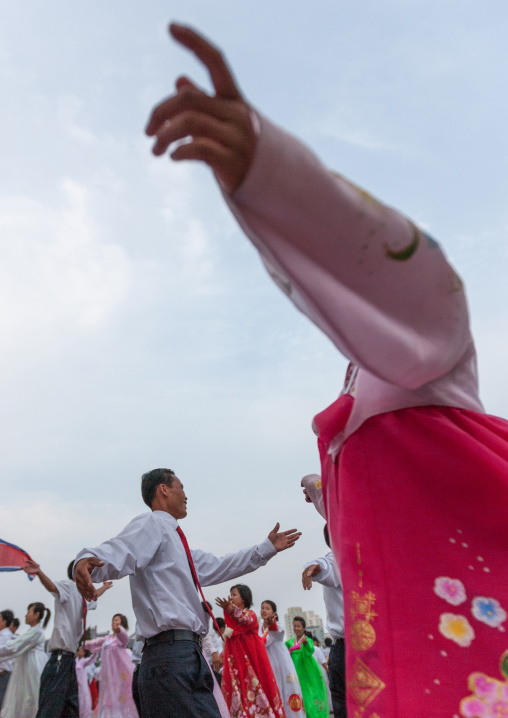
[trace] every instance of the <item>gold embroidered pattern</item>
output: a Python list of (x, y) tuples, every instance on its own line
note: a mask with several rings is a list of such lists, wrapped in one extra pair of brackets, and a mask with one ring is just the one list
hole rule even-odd
[(349, 688), (354, 701), (359, 707), (363, 711), (385, 687), (384, 682), (376, 676), (370, 668), (358, 658), (356, 659), (351, 678), (349, 682)]
[(359, 620), (354, 622), (351, 628), (351, 640), (353, 649), (357, 651), (364, 651), (372, 647), (376, 640), (376, 634), (374, 628), (366, 620)]

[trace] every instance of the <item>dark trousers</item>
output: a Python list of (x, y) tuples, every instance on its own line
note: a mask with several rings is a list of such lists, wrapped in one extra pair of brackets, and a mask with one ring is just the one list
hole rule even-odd
[(344, 639), (337, 639), (331, 647), (328, 660), (329, 678), (329, 684), (333, 708), (334, 718), (346, 718), (347, 714), (346, 703), (345, 656), (345, 644)]
[(138, 684), (143, 718), (219, 718), (221, 715), (213, 694), (213, 679), (211, 673), (198, 645), (191, 641), (174, 641), (145, 646), (140, 666)]
[(139, 676), (139, 671), (140, 667), (138, 663), (135, 668), (132, 679), (132, 693), (133, 699), (137, 709), (140, 718), (142, 718), (142, 714), (140, 698), (138, 682)]
[(10, 676), (10, 672), (6, 672), (1, 676), (0, 677), (0, 709), (1, 709), (5, 693), (6, 693), (8, 683)]
[(78, 687), (75, 668), (75, 657), (67, 652), (53, 651), (45, 667), (41, 676), (39, 700), (39, 706), (36, 718), (79, 718)]

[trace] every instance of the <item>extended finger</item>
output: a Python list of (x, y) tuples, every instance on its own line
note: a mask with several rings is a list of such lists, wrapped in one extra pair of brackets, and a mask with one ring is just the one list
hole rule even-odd
[(206, 66), (210, 74), (211, 79), (217, 94), (221, 97), (229, 99), (240, 99), (241, 96), (230, 70), (220, 51), (201, 35), (188, 27), (173, 23), (170, 26), (170, 32), (174, 39), (195, 54), (200, 61)]
[(236, 130), (235, 126), (196, 111), (187, 111), (180, 114), (172, 121), (164, 124), (157, 133), (157, 138), (152, 150), (153, 154), (157, 156), (163, 154), (173, 142), (190, 136), (194, 138), (202, 137), (210, 139), (227, 147), (236, 146), (241, 140), (241, 133)]
[(211, 97), (204, 92), (187, 87), (181, 89), (174, 95), (163, 101), (158, 105), (153, 110), (145, 130), (146, 134), (150, 136), (156, 134), (165, 122), (170, 121), (179, 114), (186, 111), (197, 111), (205, 113), (222, 120), (234, 119), (235, 114), (234, 110), (229, 103), (219, 98)]

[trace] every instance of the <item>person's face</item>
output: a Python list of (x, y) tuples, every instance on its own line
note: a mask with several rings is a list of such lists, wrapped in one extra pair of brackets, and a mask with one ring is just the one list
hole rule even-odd
[(6, 628), (7, 627), (7, 623), (3, 617), (1, 615), (0, 617), (0, 630), (2, 630)]
[(77, 653), (77, 657), (81, 659), (82, 657), (83, 659), (85, 655), (85, 651), (83, 647), (81, 645), (78, 649)]
[(9, 627), (9, 628), (13, 634), (15, 633), (17, 629), (13, 622), (11, 623)]
[(294, 621), (293, 624), (293, 629), (296, 635), (299, 637), (303, 634), (305, 629), (304, 628), (303, 624), (299, 621)]
[(186, 517), (187, 513), (187, 498), (181, 481), (175, 476), (170, 487), (164, 484), (159, 485), (158, 491), (165, 510), (176, 519), (182, 519)]
[(245, 605), (243, 600), (240, 595), (240, 594), (236, 588), (233, 588), (230, 595), (230, 600), (232, 601), (234, 605), (240, 608), (244, 608)]
[(25, 618), (25, 623), (31, 626), (33, 626), (37, 624), (39, 620), (39, 619), (38, 615), (34, 613), (33, 607), (30, 607), (27, 612)]
[(121, 625), (121, 618), (118, 616), (114, 616), (112, 620), (112, 630), (114, 631), (120, 627)]
[(260, 614), (262, 619), (265, 620), (269, 618), (272, 618), (275, 614), (275, 613), (269, 603), (263, 602), (261, 606)]

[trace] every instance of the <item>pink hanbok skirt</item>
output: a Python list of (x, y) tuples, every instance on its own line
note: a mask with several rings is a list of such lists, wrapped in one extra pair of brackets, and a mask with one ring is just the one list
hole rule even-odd
[(345, 395), (316, 418), (322, 464), (323, 485), (332, 544), (342, 575), (345, 602), (348, 717), (353, 718), (438, 718), (508, 716), (508, 422), (495, 417), (447, 407), (423, 407), (403, 409), (369, 418), (345, 443), (335, 461), (327, 452), (328, 444), (344, 427), (353, 399)]

